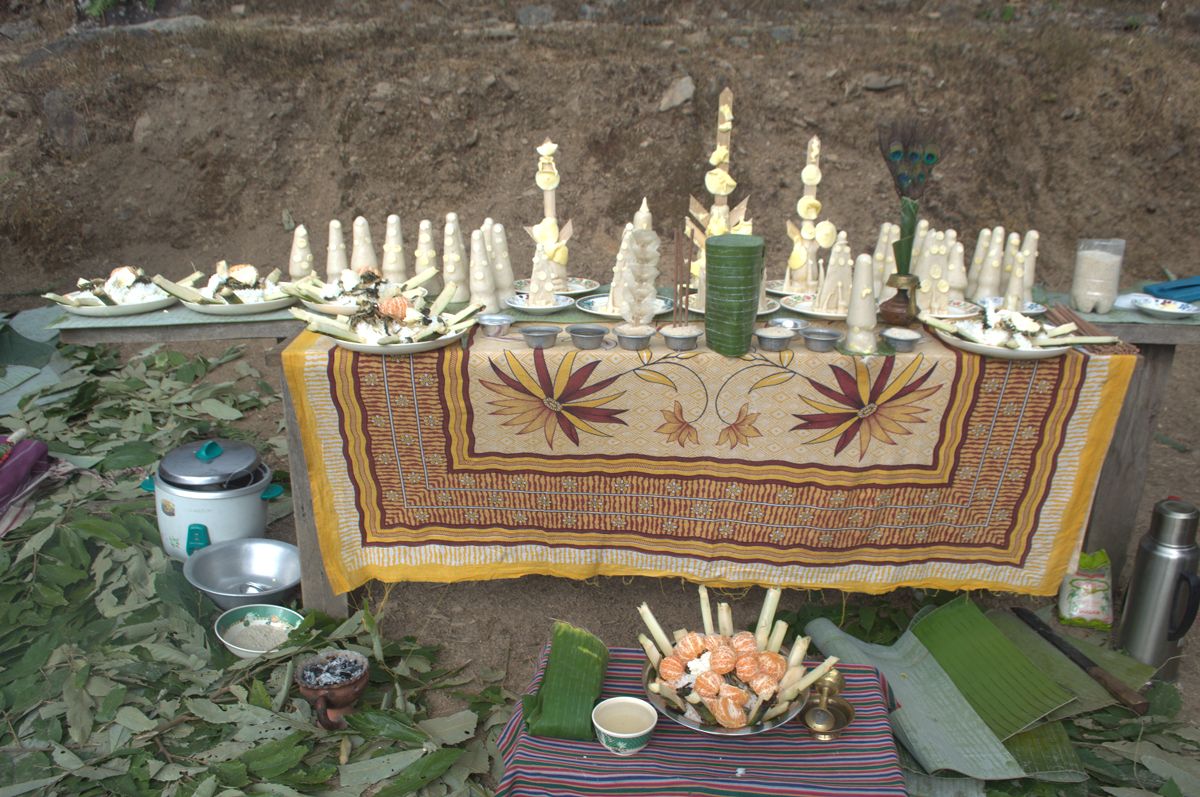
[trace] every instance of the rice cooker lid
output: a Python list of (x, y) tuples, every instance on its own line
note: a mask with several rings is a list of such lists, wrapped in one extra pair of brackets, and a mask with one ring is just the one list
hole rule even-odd
[(252, 446), (242, 442), (218, 438), (191, 442), (171, 450), (163, 459), (158, 468), (158, 475), (165, 482), (174, 486), (212, 489), (228, 486), (244, 486), (252, 482), (262, 463), (257, 450)]

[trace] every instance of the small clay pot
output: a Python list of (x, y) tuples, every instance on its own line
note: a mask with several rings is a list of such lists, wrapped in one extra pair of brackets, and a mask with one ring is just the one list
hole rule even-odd
[[(346, 727), (346, 723), (342, 717), (351, 712), (367, 686), (369, 674), (369, 664), (367, 659), (360, 654), (349, 651), (334, 651), (320, 654), (306, 659), (298, 666), (294, 677), (294, 681), (299, 692), (314, 708), (318, 723), (327, 730), (338, 730)], [(302, 679), (303, 672), (306, 666), (317, 661), (335, 656), (356, 658), (361, 661), (362, 671), (360, 675), (347, 682), (325, 687), (312, 687), (305, 684)]]

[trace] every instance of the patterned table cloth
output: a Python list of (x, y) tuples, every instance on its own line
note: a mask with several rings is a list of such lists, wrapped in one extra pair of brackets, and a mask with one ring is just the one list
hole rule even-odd
[[(797, 719), (764, 734), (748, 737), (713, 737), (689, 729), (661, 717), (648, 747), (632, 757), (618, 757), (607, 752), (597, 741), (585, 742), (535, 737), (526, 732), (519, 702), (498, 743), (506, 769), (497, 793), (498, 797), (580, 797), (596, 795), (785, 795), (803, 797), (845, 795), (876, 797), (905, 794), (904, 779), (888, 721), (885, 683), (876, 669), (861, 665), (838, 666), (847, 679), (843, 695), (855, 708), (856, 718), (836, 741), (817, 742)], [(638, 649), (612, 649), (602, 696), (642, 695), (641, 675), (646, 656)], [(546, 660), (544, 655), (529, 691), (535, 691), (541, 679)]]
[(450, 582), (541, 574), (578, 578), (606, 575), (678, 576), (715, 585), (763, 584), (881, 593), (902, 585), (1053, 594), (1082, 536), (1099, 473), (1136, 359), (1130, 355), (1096, 356), (1073, 351), (1060, 358), (1025, 363), (984, 358), (926, 340), (915, 353), (861, 358), (796, 350), (726, 358), (709, 351), (529, 349), (518, 341), (474, 336), (468, 348), (453, 346), (413, 356), (358, 355), (335, 347), (330, 339), (305, 332), (284, 353), (285, 374), (300, 420), (323, 559), (335, 592), (348, 591), (370, 579)]

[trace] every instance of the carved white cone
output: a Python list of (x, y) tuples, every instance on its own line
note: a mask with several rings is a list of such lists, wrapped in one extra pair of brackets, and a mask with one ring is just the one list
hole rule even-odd
[(349, 268), (349, 262), (347, 258), (346, 248), (341, 222), (335, 219), (329, 222), (329, 239), (327, 248), (326, 271), (326, 283), (332, 283), (338, 280), (341, 273)]
[(539, 243), (536, 247), (530, 281), (530, 289), (527, 300), (530, 306), (541, 307), (553, 306), (554, 301), (553, 276), (550, 261), (546, 254), (544, 245)]
[(612, 272), (607, 312), (619, 315), (624, 317), (626, 312), (624, 301), (626, 285), (628, 278), (628, 264), (634, 228), (633, 224), (627, 223), (623, 233), (621, 241)]
[(1005, 241), (1005, 230), (1001, 225), (992, 229), (987, 253), (984, 264), (981, 269), (975, 293), (973, 299), (978, 300), (990, 297), (1001, 296), (1001, 283), (1003, 264), (1003, 256)]
[(965, 249), (962, 243), (956, 241), (949, 254), (949, 260), (947, 268), (947, 278), (949, 286), (949, 299), (953, 301), (965, 301), (967, 282), (967, 274), (964, 261), (965, 255)]
[(484, 240), (484, 234), (482, 230), (474, 230), (471, 237), (470, 278), (470, 300), (473, 305), (481, 305), (484, 312), (497, 312), (500, 308), (495, 293), (492, 270), (488, 260)]
[[(1024, 258), (1019, 252), (1014, 255), (1009, 274), (1009, 278), (1004, 297), (1004, 309), (1020, 312), (1024, 306), (1024, 289), (1025, 279)], [(1013, 233), (1019, 240), (1019, 235)]]
[(382, 274), (385, 279), (393, 283), (402, 283), (407, 277), (407, 268), (400, 217), (395, 214), (387, 216), (385, 242), (383, 248)]
[(314, 257), (310, 245), (308, 233), (306, 227), (302, 224), (296, 226), (294, 231), (292, 247), (289, 259), (289, 266), (288, 270), (289, 276), (293, 281), (301, 279), (309, 275), (313, 272)]
[(432, 222), (426, 219), (419, 222), (417, 243), (414, 252), (414, 269), (417, 274), (429, 268), (437, 265), (437, 255), (433, 240)]
[(988, 254), (992, 232), (989, 228), (984, 228), (979, 233), (971, 263), (968, 272), (967, 279), (966, 296), (976, 299), (979, 279)]
[[(1020, 310), (1023, 304), (1024, 280), (1024, 274), (1023, 263), (1017, 263), (1020, 256), (1021, 235), (1015, 231), (1008, 234), (1004, 252), (1001, 280), (1004, 292), (1004, 305), (1006, 309)], [(1018, 269), (1021, 271), (1019, 283), (1013, 283), (1013, 272)], [(1012, 293), (1015, 287), (1016, 293)]]
[(636, 229), (630, 233), (631, 240), (630, 249), (627, 258), (627, 274), (622, 290), (621, 304), (624, 310), (623, 318), (632, 326), (643, 326), (652, 324), (657, 295), (655, 283), (658, 275), (660, 238), (652, 229)]
[(450, 298), (451, 303), (459, 303), (468, 301), (470, 297), (469, 277), (467, 271), (466, 254), (463, 249), (462, 237), (458, 225), (458, 218), (456, 213), (447, 213), (443, 239), (443, 257), (442, 276), (444, 285), (455, 285), (455, 290)]
[(1021, 254), (1024, 258), (1024, 282), (1023, 301), (1028, 303), (1033, 301), (1032, 292), (1036, 277), (1035, 272), (1038, 251), (1039, 233), (1035, 230), (1028, 230), (1021, 246)]
[(644, 196), (639, 210), (635, 214), (633, 220), (633, 225), (636, 230), (653, 230), (653, 218), (648, 206), (647, 200)]
[(877, 295), (877, 301), (881, 303), (896, 295), (897, 289), (887, 285), (887, 280), (897, 272), (897, 268), (893, 244), (899, 239), (900, 229), (899, 225), (886, 222), (881, 227), (880, 237), (883, 241), (882, 253), (883, 257), (882, 263), (876, 260), (876, 268), (880, 270), (880, 291)]
[(353, 238), (350, 265), (351, 269), (360, 274), (366, 271), (373, 271), (378, 273), (379, 267), (371, 236), (368, 222), (365, 217), (359, 216), (353, 222)]
[(509, 298), (516, 295), (514, 284), (514, 276), (508, 248), (505, 229), (502, 224), (494, 223), (490, 229), (491, 235), (492, 263), (495, 288), (498, 301), (502, 304)]
[(877, 305), (873, 288), (874, 264), (872, 255), (863, 254), (858, 256), (853, 267), (853, 277), (847, 317), (848, 333), (845, 345), (849, 351), (864, 354), (875, 352), (877, 348), (877, 341), (875, 332)]

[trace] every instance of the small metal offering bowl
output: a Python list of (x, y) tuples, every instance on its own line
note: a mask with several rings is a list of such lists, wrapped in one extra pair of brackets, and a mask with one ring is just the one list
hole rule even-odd
[[(214, 623), (214, 630), (217, 637), (231, 653), (240, 658), (253, 658), (279, 646), (283, 642), (261, 649), (237, 644), (237, 627), (266, 626), (289, 633), (300, 625), (304, 618), (299, 613), (285, 607), (267, 604), (251, 604), (230, 609), (220, 614)], [(286, 634), (281, 633), (277, 635), (286, 638)]]
[(642, 334), (630, 334), (620, 331), (615, 331), (619, 347), (626, 350), (635, 351), (648, 348), (650, 344), (650, 340), (654, 333), (653, 328), (650, 331)]
[(543, 349), (555, 347), (558, 335), (561, 331), (561, 327), (554, 325), (533, 325), (519, 328), (526, 345), (533, 349)]
[[(804, 718), (814, 738), (823, 741), (830, 741), (838, 738), (841, 734), (855, 719), (855, 711), (852, 705), (842, 697), (829, 697), (824, 706), (817, 705), (810, 703), (805, 712)], [(830, 722), (822, 722), (810, 721), (810, 717), (815, 717), (817, 712), (827, 712), (830, 717)]]
[(600, 348), (608, 331), (607, 327), (593, 324), (575, 324), (567, 327), (566, 331), (571, 335), (572, 341), (576, 348), (583, 350), (596, 349)]
[(221, 542), (196, 550), (184, 563), (183, 574), (191, 585), (206, 595), (218, 606), (223, 609), (262, 603), (283, 604), (300, 583), (301, 575), (298, 547), (285, 542), (263, 538), (243, 538)]
[(898, 327), (885, 329), (880, 335), (897, 353), (911, 352), (922, 339), (922, 335), (914, 330)]
[(844, 337), (843, 333), (834, 329), (818, 327), (814, 328), (810, 327), (801, 331), (808, 349), (815, 352), (825, 352), (832, 351), (837, 343)]
[(808, 320), (792, 318), (776, 318), (768, 321), (768, 326), (773, 327), (781, 327), (794, 331), (792, 332), (798, 334), (803, 330), (808, 328), (812, 325)]
[(506, 335), (515, 319), (511, 316), (506, 314), (496, 313), (484, 314), (477, 317), (477, 323), (486, 337), (498, 337)]
[(667, 347), (674, 351), (690, 351), (696, 349), (698, 345), (698, 340), (703, 334), (703, 330), (697, 327), (684, 326), (680, 327), (667, 326), (661, 329), (660, 332)]
[(782, 351), (787, 349), (795, 333), (785, 327), (775, 326), (768, 326), (755, 331), (758, 348), (764, 351), (775, 352)]

